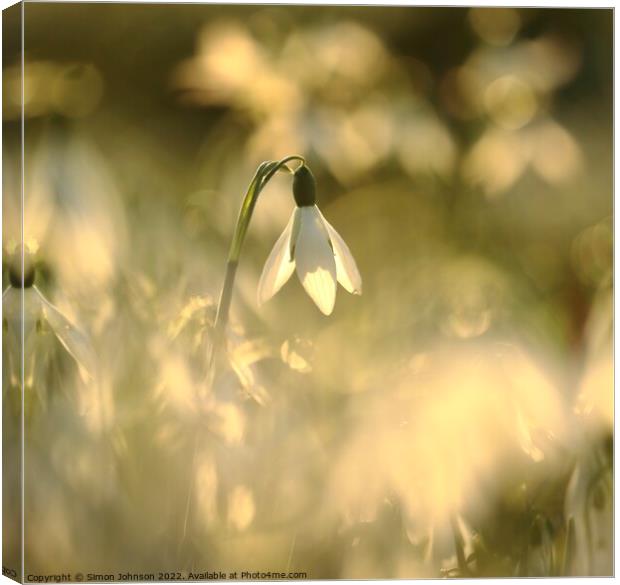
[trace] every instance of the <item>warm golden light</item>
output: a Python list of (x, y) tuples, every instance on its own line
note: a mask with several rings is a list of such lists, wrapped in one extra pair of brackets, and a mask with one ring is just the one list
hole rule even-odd
[(284, 572), (289, 580), (593, 576), (613, 573), (613, 99), (611, 10), (294, 5), (96, 4), (29, 2), (25, 9), (24, 63), (6, 10), (3, 128), (3, 567), (21, 566), (21, 472), (25, 477), (23, 547), (31, 575), (149, 573), (224, 572), (231, 582), (244, 571)]

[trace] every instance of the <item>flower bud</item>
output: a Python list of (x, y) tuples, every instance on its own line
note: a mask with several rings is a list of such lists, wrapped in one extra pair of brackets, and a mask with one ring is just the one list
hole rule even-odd
[(294, 172), (293, 187), (293, 193), (297, 207), (312, 206), (316, 204), (316, 185), (314, 177), (311, 171), (306, 165), (302, 165)]
[[(9, 281), (11, 285), (16, 288), (22, 288), (22, 261), (21, 246), (13, 256), (9, 264)], [(26, 250), (23, 255), (23, 287), (26, 288), (33, 286), (35, 278), (35, 268), (32, 259), (31, 254)]]

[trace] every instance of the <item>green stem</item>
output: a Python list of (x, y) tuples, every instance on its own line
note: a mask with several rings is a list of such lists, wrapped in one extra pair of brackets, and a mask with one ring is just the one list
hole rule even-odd
[(228, 320), (229, 313), (237, 267), (246, 235), (259, 194), (276, 172), (286, 166), (287, 162), (296, 160), (305, 165), (305, 159), (297, 155), (293, 155), (276, 162), (272, 161), (264, 162), (259, 166), (242, 202), (228, 256), (224, 281), (219, 299), (214, 326), (213, 341), (208, 359), (208, 368), (212, 369), (213, 359), (220, 347)]
[(561, 576), (568, 577), (573, 568), (572, 563), (576, 546), (575, 525), (575, 521), (573, 517), (570, 517), (568, 521), (565, 538), (563, 556), (562, 571)]
[(465, 543), (457, 522), (456, 515), (452, 512), (450, 515), (450, 522), (453, 534), (456, 555), (459, 569), (459, 577), (466, 577), (470, 575), (470, 573), (465, 554)]

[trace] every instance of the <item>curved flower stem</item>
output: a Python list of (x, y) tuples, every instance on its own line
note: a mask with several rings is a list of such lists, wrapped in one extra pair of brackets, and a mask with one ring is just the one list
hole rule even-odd
[(287, 162), (296, 160), (305, 165), (305, 159), (298, 155), (291, 155), (280, 160), (263, 162), (258, 168), (248, 188), (240, 209), (228, 256), (224, 281), (218, 303), (214, 326), (213, 339), (207, 364), (210, 377), (214, 358), (219, 349), (227, 323), (237, 267), (245, 238), (258, 196), (267, 183), (277, 171), (286, 166)]

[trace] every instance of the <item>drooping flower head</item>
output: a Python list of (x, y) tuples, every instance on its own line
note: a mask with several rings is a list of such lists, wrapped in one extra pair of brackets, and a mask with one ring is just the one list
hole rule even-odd
[[(5, 338), (4, 342), (9, 354), (9, 366), (18, 372), (19, 356), (23, 339), (25, 351), (29, 359), (28, 368), (32, 368), (38, 362), (44, 362), (43, 355), (48, 353), (52, 346), (51, 339), (56, 339), (76, 363), (82, 380), (93, 380), (96, 368), (96, 358), (88, 336), (47, 299), (35, 284), (36, 272), (35, 262), (27, 246), (19, 246), (10, 256), (8, 264), (9, 285), (3, 292), (3, 323)], [(34, 378), (28, 374), (27, 378)]]
[(334, 309), (337, 281), (351, 294), (362, 294), (362, 281), (355, 261), (348, 247), (342, 238), (324, 217), (316, 205), (316, 188), (314, 176), (307, 165), (303, 164), (294, 172), (293, 191), (296, 207), (285, 229), (276, 242), (265, 264), (258, 287), (258, 299), (259, 305), (270, 299), (288, 280), (295, 269), (305, 290), (323, 314), (330, 315)]

